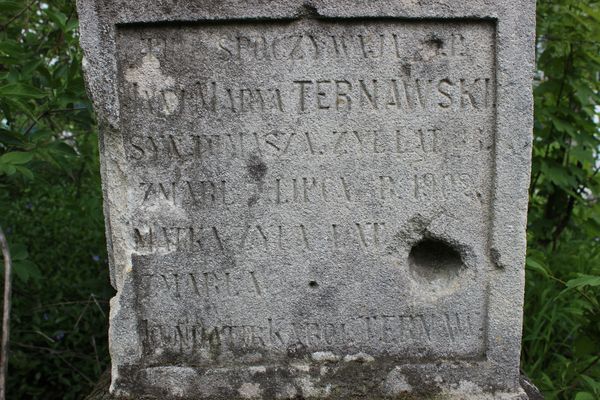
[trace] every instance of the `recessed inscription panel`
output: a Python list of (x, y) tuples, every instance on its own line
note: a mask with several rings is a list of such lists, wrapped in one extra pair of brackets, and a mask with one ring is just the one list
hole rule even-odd
[(199, 365), (225, 364), (234, 359), (251, 364), (329, 350), (339, 356), (360, 353), (414, 362), (447, 356), (470, 358), (484, 355), (487, 272), (492, 268), (488, 248), (495, 124), (494, 26), (490, 23), (379, 21), (364, 22), (303, 20), (295, 22), (120, 28), (118, 37), (122, 118), (129, 184), (130, 238), (135, 252), (134, 267), (141, 337), (146, 365), (178, 364)]

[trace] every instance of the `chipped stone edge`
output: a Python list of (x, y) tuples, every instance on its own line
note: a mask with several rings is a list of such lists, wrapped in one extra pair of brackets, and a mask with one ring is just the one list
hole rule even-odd
[[(77, 7), (80, 23), (80, 44), (84, 52), (83, 67), (87, 91), (92, 101), (97, 115), (99, 128), (100, 168), (102, 178), (103, 204), (111, 283), (117, 292), (110, 302), (109, 331), (109, 351), (112, 359), (111, 370), (111, 393), (120, 394), (114, 387), (119, 378), (119, 365), (135, 364), (141, 357), (141, 347), (138, 336), (129, 334), (137, 331), (137, 321), (133, 308), (128, 304), (133, 304), (132, 271), (132, 248), (128, 232), (127, 191), (126, 161), (123, 137), (120, 131), (118, 92), (116, 86), (117, 67), (115, 55), (115, 29), (100, 16), (93, 0), (77, 0)], [(110, 147), (110, 152), (104, 151)]]

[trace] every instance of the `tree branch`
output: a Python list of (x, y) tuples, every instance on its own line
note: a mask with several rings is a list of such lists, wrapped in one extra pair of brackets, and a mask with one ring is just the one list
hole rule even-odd
[(7, 27), (24, 13), (30, 9), (33, 5), (39, 1), (40, 0), (32, 0), (26, 7), (21, 10), (4, 24), (4, 25), (1, 26), (1, 30), (6, 30)]
[(7, 240), (0, 226), (0, 248), (2, 252), (4, 260), (4, 298), (2, 324), (2, 338), (0, 348), (0, 400), (5, 400), (6, 396), (6, 384), (8, 365), (8, 350), (9, 344), (10, 322), (11, 294), (11, 277), (12, 269), (11, 258)]

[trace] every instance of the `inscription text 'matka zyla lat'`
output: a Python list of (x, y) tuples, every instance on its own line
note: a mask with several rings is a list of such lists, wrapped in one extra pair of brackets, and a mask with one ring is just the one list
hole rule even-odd
[(116, 395), (156, 398), (401, 398), (406, 395), (451, 398), (525, 398), (518, 384), (525, 220), (531, 124), (530, 76), (533, 5), (529, 0), (491, 6), (472, 1), (457, 5), (435, 0), (427, 7), (413, 2), (389, 1), (386, 7), (319, 2), (307, 7), (289, 0), (270, 4), (179, 2), (169, 6), (150, 0), (145, 7), (129, 1), (118, 7), (102, 1), (82, 0), (79, 5), (88, 84), (102, 127), (102, 167), (112, 279), (118, 292), (111, 305), (112, 392)]

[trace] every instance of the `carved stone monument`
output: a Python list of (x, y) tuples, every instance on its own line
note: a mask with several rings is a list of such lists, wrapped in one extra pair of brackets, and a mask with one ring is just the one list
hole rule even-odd
[(527, 192), (530, 166), (535, 6), (534, 0), (474, 0), (300, 1), (78, 0), (88, 88), (100, 122), (103, 185), (112, 282), (118, 293), (110, 305), (111, 393), (134, 398), (235, 399), (526, 398), (518, 383), (523, 293)]

